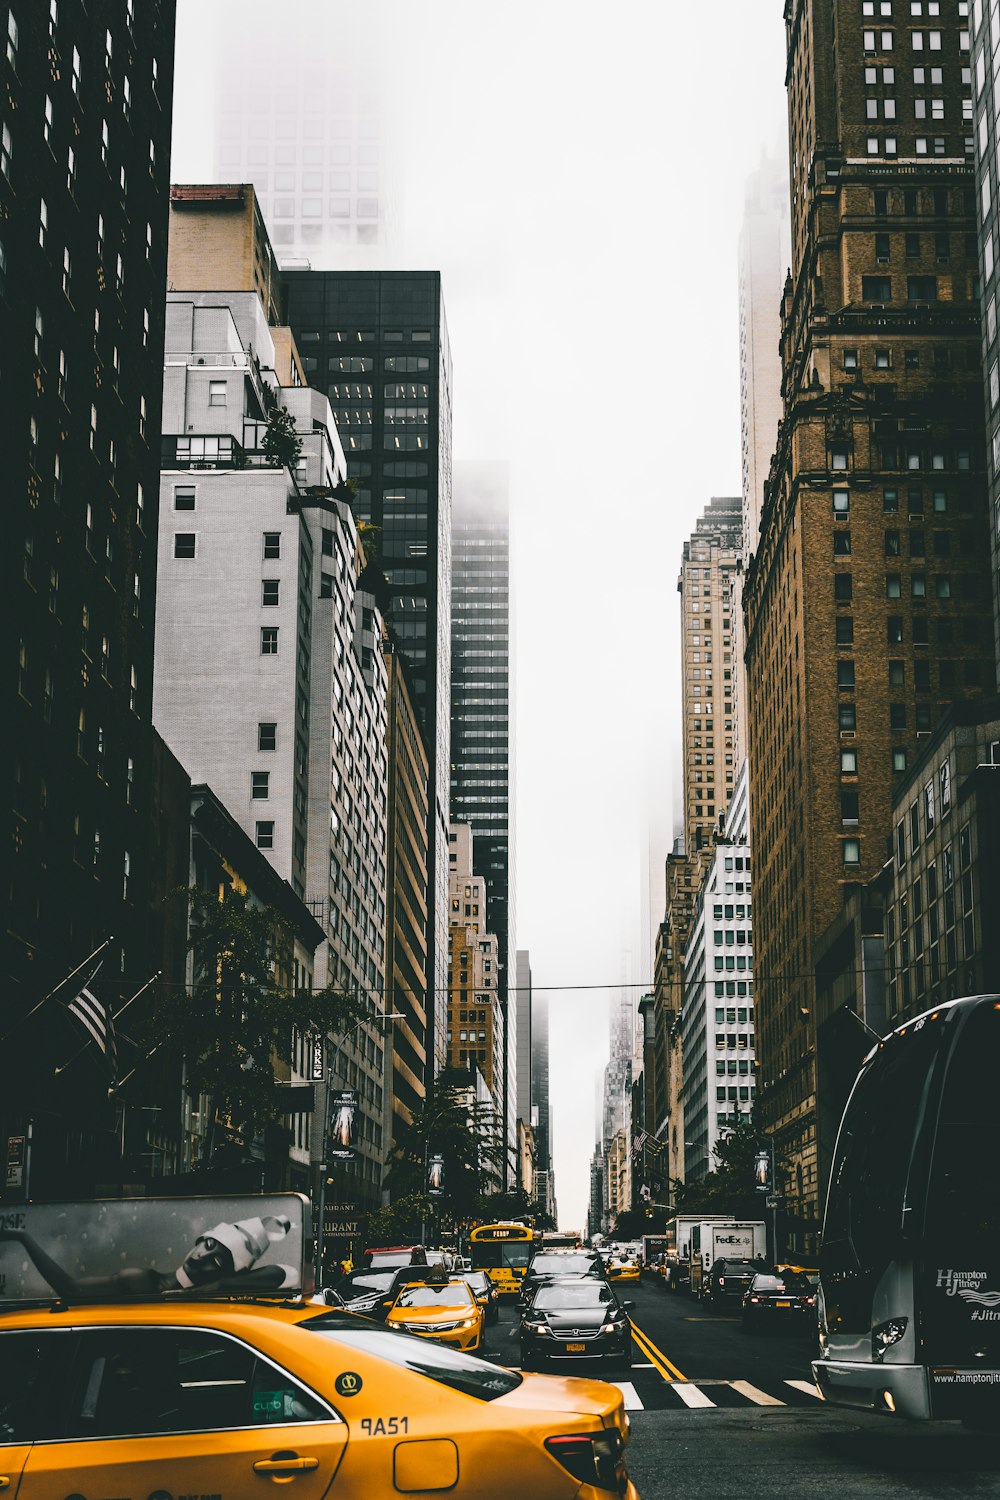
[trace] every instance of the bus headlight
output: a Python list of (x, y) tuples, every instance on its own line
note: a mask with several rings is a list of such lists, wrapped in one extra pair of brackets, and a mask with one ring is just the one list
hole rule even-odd
[(907, 1331), (908, 1321), (906, 1317), (892, 1318), (876, 1326), (872, 1331), (872, 1356), (874, 1361), (878, 1363), (882, 1362), (889, 1348), (901, 1340)]

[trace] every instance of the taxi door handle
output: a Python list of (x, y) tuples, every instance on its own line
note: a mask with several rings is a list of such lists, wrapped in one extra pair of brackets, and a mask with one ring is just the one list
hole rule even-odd
[(9, 1477), (0, 1475), (0, 1490), (9, 1488), (12, 1482)]
[(317, 1469), (319, 1465), (319, 1459), (315, 1457), (306, 1457), (290, 1456), (285, 1458), (277, 1457), (271, 1459), (258, 1461), (253, 1464), (254, 1471), (258, 1473), (272, 1473), (277, 1474), (298, 1472)]

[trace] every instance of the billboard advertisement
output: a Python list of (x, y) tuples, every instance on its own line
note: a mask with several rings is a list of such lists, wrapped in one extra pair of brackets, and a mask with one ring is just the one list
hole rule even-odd
[(310, 1290), (307, 1255), (311, 1240), (308, 1200), (297, 1194), (217, 1197), (135, 1199), (33, 1204), (0, 1207), (0, 1301), (47, 1300), (56, 1295), (68, 1302), (116, 1300), (162, 1294), (214, 1295), (288, 1293)]

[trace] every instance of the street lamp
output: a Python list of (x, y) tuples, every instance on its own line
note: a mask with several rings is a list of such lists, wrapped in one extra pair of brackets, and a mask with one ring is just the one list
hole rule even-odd
[[(332, 1068), (327, 1052), (328, 1037), (323, 1037), (324, 1071), (322, 1122), (317, 1200), (316, 1268), (318, 1276), (322, 1279), (323, 1269), (326, 1193), (328, 1164), (325, 1159), (329, 1142), (330, 1105)], [(407, 1018), (405, 1014), (398, 1012), (385, 1013), (377, 1012), (360, 1020), (346, 1033), (336, 1039), (343, 1046), (364, 1026), (378, 1026)], [(385, 1061), (383, 1052), (383, 1089)]]

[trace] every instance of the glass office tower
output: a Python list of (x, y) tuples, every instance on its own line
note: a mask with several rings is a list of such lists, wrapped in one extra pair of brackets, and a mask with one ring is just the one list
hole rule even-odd
[(355, 510), (358, 521), (371, 527), (376, 561), (389, 583), (384, 613), (404, 654), (429, 753), (427, 974), (434, 1004), (428, 995), (426, 1052), (429, 1082), (444, 1063), (447, 1036), (448, 856), (451, 644), (452, 378), (449, 342), (439, 272), (287, 271), (288, 313), (309, 382), (328, 393), (356, 489)]

